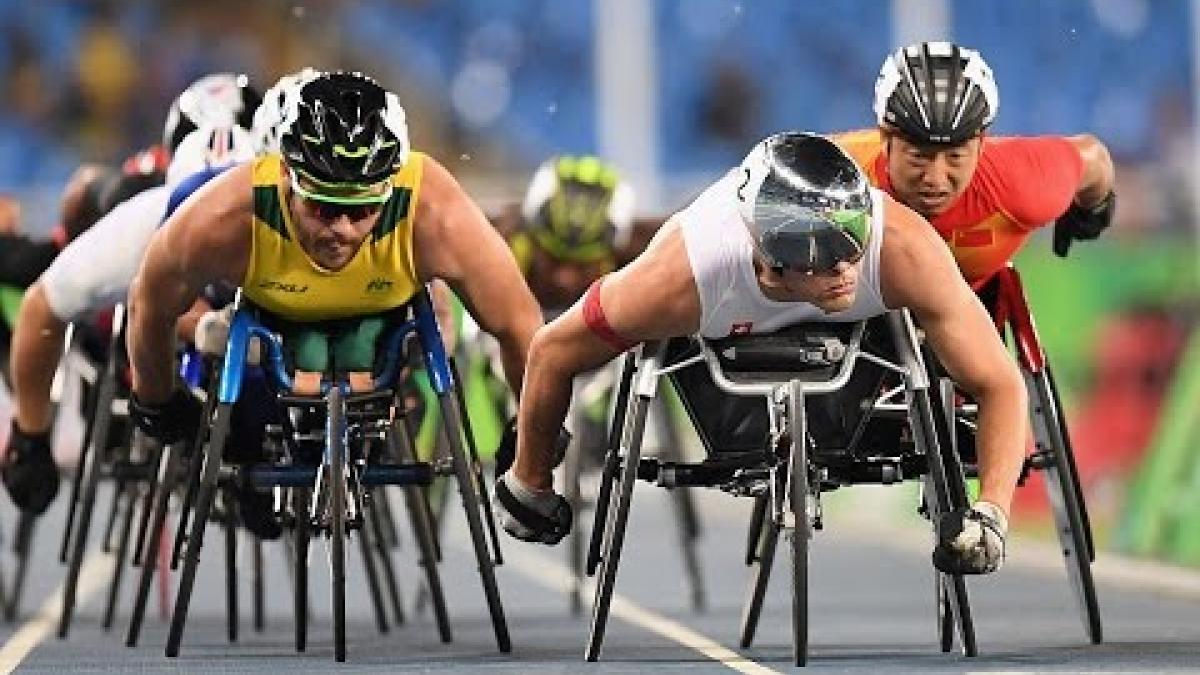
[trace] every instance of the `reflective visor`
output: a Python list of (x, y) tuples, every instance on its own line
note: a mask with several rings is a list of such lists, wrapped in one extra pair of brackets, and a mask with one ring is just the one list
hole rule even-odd
[(855, 263), (864, 255), (870, 234), (869, 214), (862, 210), (825, 211), (792, 204), (785, 207), (776, 206), (769, 209), (756, 208), (756, 221), (761, 229), (761, 242), (762, 252), (772, 266), (804, 272), (829, 272), (842, 262)]
[(322, 182), (303, 172), (289, 167), (290, 180), (292, 189), (303, 198), (321, 202), (346, 205), (379, 204), (386, 202), (392, 195), (392, 179), (370, 184), (336, 183)]

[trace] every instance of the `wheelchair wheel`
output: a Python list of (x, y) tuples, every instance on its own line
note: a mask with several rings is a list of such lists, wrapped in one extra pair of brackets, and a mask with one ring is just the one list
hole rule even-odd
[(590, 534), (585, 570), (588, 576), (594, 576), (601, 557), (601, 549), (604, 537), (603, 528), (595, 525), (602, 525), (609, 512), (612, 488), (620, 462), (619, 454), (633, 379), (636, 369), (637, 352), (628, 352), (624, 357), (624, 362), (615, 400), (614, 415), (601, 475), (601, 480), (596, 500), (594, 525)]
[(367, 581), (378, 630), (382, 634), (386, 634), (390, 629), (382, 594), (381, 584), (373, 547), (373, 540), (368, 527), (360, 527), (357, 534), (361, 556), (363, 561), (363, 568)]
[(1047, 370), (1036, 373), (1025, 373), (1033, 411), (1033, 426), (1039, 452), (1050, 450), (1051, 460), (1044, 465), (1046, 487), (1056, 526), (1056, 531), (1064, 557), (1068, 576), (1078, 604), (1084, 629), (1091, 643), (1098, 644), (1103, 640), (1101, 619), (1091, 566), (1092, 561), (1089, 544), (1089, 527), (1071, 451), (1056, 394)]
[(18, 517), (17, 529), (13, 544), (13, 550), (17, 560), (17, 567), (10, 593), (4, 598), (4, 615), (6, 621), (13, 622), (19, 614), (21, 599), (23, 594), (25, 579), (27, 574), (34, 530), (37, 520), (36, 516), (21, 512)]
[(255, 632), (262, 633), (265, 629), (265, 594), (264, 563), (262, 547), (262, 540), (257, 537), (252, 537), (252, 564), (253, 568), (252, 587), (252, 605), (253, 615), (252, 619)]
[(231, 425), (232, 404), (222, 402), (216, 407), (207, 446), (204, 453), (194, 453), (203, 457), (199, 483), (196, 487), (195, 505), (191, 515), (191, 529), (186, 537), (187, 545), (165, 652), (168, 657), (178, 656), (197, 571), (204, 533), (216, 493), (223, 452)]
[[(956, 447), (956, 438), (952, 432), (953, 411), (953, 384), (948, 378), (932, 379), (929, 389), (919, 389), (912, 393), (911, 409), (911, 421), (915, 437), (927, 458), (928, 470), (925, 479), (925, 507), (935, 528), (941, 514), (969, 506), (962, 465)], [(971, 658), (978, 653), (966, 582), (962, 575), (948, 575), (935, 570), (938, 585), (944, 590), (937, 598), (939, 616), (947, 612), (953, 617), (953, 626), (957, 629), (963, 654)], [(938, 622), (939, 642), (943, 647), (954, 638), (945, 628), (951, 623), (943, 619)], [(925, 358), (927, 364), (934, 363), (927, 351)]]
[(438, 395), (443, 430), (451, 452), (458, 488), (466, 516), (473, 548), (477, 561), (483, 588), (499, 651), (506, 654), (511, 651), (511, 641), (496, 581), (494, 563), (483, 521), (482, 501), (487, 499), (486, 493), (480, 493), (476, 482), (471, 460), (464, 449), (462, 420), (465, 412), (458, 408), (457, 400), (452, 393), (443, 393)]
[(381, 521), (381, 513), (386, 512), (388, 497), (384, 488), (378, 488), (371, 493), (372, 507), (364, 512), (364, 532), (369, 532), (373, 546), (369, 549), (372, 554), (378, 556), (380, 572), (386, 587), (387, 596), (393, 610), (395, 622), (399, 626), (404, 624), (405, 616), (398, 583), (388, 544)]
[(224, 532), (225, 544), (225, 563), (227, 637), (230, 643), (237, 642), (239, 633), (239, 603), (237, 581), (237, 526), (236, 509), (232, 486), (225, 484), (222, 495), (225, 507), (221, 523)]
[(572, 616), (580, 616), (583, 611), (584, 541), (581, 524), (584, 502), (580, 486), (583, 458), (583, 449), (577, 443), (573, 443), (567, 452), (564, 462), (564, 497), (571, 506), (573, 522), (568, 541), (567, 555), (572, 578), (569, 593), (569, 607)]
[[(585, 657), (590, 663), (598, 660), (603, 640), (625, 533), (634, 484), (635, 484), (647, 414), (651, 399), (641, 395), (629, 396), (627, 391), (622, 391), (630, 409), (627, 415), (617, 414), (618, 421), (622, 422), (619, 446), (609, 449), (609, 459), (606, 463), (606, 475), (610, 469), (615, 476), (615, 465), (620, 464), (620, 480), (615, 502), (609, 503), (610, 495), (603, 495), (606, 508), (601, 509), (598, 501), (593, 528), (593, 542), (598, 534), (604, 538), (599, 555), (599, 577), (596, 588), (592, 617)], [(625, 457), (619, 458), (620, 448), (625, 449)], [(623, 376), (622, 389), (628, 387)]]
[(795, 666), (804, 666), (807, 660), (808, 632), (808, 575), (810, 526), (807, 505), (809, 493), (808, 473), (807, 436), (805, 425), (802, 390), (799, 382), (793, 382), (788, 401), (788, 418), (791, 425), (791, 444), (788, 471), (788, 499), (794, 524), (791, 530), (793, 654)]
[[(176, 532), (170, 560), (170, 570), (176, 570), (182, 559), (197, 491), (199, 488), (205, 453), (199, 448), (191, 453), (184, 485), (184, 490), (176, 526)], [(205, 419), (211, 418), (207, 412)]]
[[(134, 524), (134, 518), (139, 500), (136, 480), (130, 480), (125, 482), (126, 504), (121, 519), (117, 549), (102, 624), (103, 629), (107, 631), (111, 629), (115, 620), (116, 608), (119, 598), (119, 593), (126, 565), (126, 560), (129, 552)], [(113, 501), (119, 501), (122, 495), (119, 491)]]
[[(764, 519), (758, 528), (759, 540), (755, 544), (753, 559), (750, 563), (752, 569), (747, 599), (741, 618), (740, 645), (743, 649), (751, 647), (755, 635), (771, 573), (777, 545), (779, 530), (773, 519)], [(765, 514), (769, 499), (769, 495), (763, 495), (756, 499), (755, 510), (761, 502)]]
[(165, 529), (170, 496), (175, 486), (176, 473), (178, 469), (176, 445), (164, 447), (159, 457), (158, 488), (154, 493), (151, 518), (148, 524), (148, 533), (140, 570), (135, 598), (126, 639), (126, 646), (133, 647), (137, 644), (152, 581), (158, 565), (158, 552)]
[[(422, 488), (416, 485), (406, 485), (401, 488), (410, 522), (417, 545), (418, 563), (425, 571), (426, 587), (434, 613), (441, 641), (445, 643), (451, 642), (452, 636), (444, 594), (437, 565), (440, 558), (437, 548), (431, 514)], [(416, 461), (412, 436), (401, 436), (411, 432), (408, 426), (398, 420), (393, 422), (387, 435), (391, 454), (396, 461), (407, 463)]]
[(346, 412), (342, 391), (338, 386), (332, 386), (327, 396), (328, 417), (326, 474), (329, 496), (327, 507), (330, 516), (329, 547), (333, 620), (335, 661), (342, 662), (346, 661), (345, 631), (345, 555), (347, 500), (347, 483)]
[(483, 519), (487, 529), (492, 550), (493, 560), (496, 566), (503, 564), (503, 557), (500, 546), (500, 540), (492, 508), (483, 474), (483, 467), (479, 455), (469, 415), (465, 413), (468, 409), (462, 384), (464, 381), (459, 373), (456, 360), (451, 356), (449, 363), (453, 379), (458, 385), (454, 387), (458, 410), (462, 413), (460, 417), (467, 449), (471, 462), (472, 473), (481, 498), (481, 504), (483, 511)]
[(88, 445), (80, 459), (81, 467), (79, 473), (80, 491), (74, 532), (65, 534), (71, 544), (68, 570), (64, 582), (62, 608), (58, 630), (58, 638), (67, 638), (75, 607), (78, 581), (87, 546), (92, 514), (95, 504), (99, 480), (112, 418), (112, 409), (117, 390), (117, 365), (116, 349), (110, 349), (111, 353), (100, 380), (93, 417), (92, 430)]
[(309, 615), (308, 576), (308, 556), (311, 533), (311, 523), (309, 511), (311, 496), (311, 488), (293, 488), (290, 490), (292, 507), (295, 519), (293, 532), (294, 552), (294, 569), (293, 580), (294, 600), (293, 611), (295, 619), (295, 647), (297, 652), (304, 652), (306, 648), (307, 626)]

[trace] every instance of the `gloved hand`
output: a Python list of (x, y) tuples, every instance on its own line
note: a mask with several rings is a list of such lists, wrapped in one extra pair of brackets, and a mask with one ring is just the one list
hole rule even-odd
[(499, 477), (495, 487), (494, 502), (501, 527), (512, 536), (523, 541), (555, 545), (571, 531), (573, 523), (573, 510), (564, 497), (552, 491), (538, 491), (526, 486), (510, 472)]
[(1093, 240), (1110, 226), (1115, 210), (1115, 192), (1110, 191), (1106, 197), (1093, 207), (1085, 208), (1073, 203), (1062, 216), (1055, 221), (1053, 241), (1053, 252), (1060, 257), (1066, 257), (1073, 240)]
[(129, 403), (130, 415), (137, 427), (149, 436), (158, 440), (164, 444), (170, 444), (193, 436), (199, 427), (203, 411), (202, 404), (186, 388), (176, 388), (165, 402), (154, 404), (141, 401), (135, 392), (131, 395)]
[(4, 464), (0, 469), (0, 476), (14, 504), (21, 510), (34, 515), (42, 514), (52, 502), (58, 491), (60, 477), (51, 453), (48, 433), (28, 434), (21, 431), (14, 420), (11, 427)]
[[(197, 322), (193, 341), (198, 351), (208, 356), (223, 356), (226, 350), (229, 331), (234, 311), (233, 306), (227, 306), (223, 309), (206, 311)], [(247, 364), (256, 365), (260, 364), (261, 348), (257, 338), (250, 338), (247, 352)]]
[[(498, 478), (508, 471), (515, 461), (517, 445), (517, 418), (514, 416), (508, 420), (494, 455), (495, 461), (495, 477)], [(553, 467), (557, 467), (563, 460), (573, 436), (563, 426), (560, 430), (554, 446), (554, 458)]]
[(987, 574), (999, 569), (1004, 559), (1007, 518), (999, 507), (989, 502), (979, 501), (970, 509), (961, 509), (941, 515), (937, 530), (938, 541), (932, 556), (935, 567), (946, 574)]

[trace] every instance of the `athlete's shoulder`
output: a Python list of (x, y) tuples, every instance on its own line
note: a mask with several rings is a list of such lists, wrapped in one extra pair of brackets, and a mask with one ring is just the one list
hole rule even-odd
[(1080, 154), (1067, 138), (1059, 136), (1013, 137), (986, 138), (977, 174), (979, 185), (987, 190), (998, 206), (1020, 224), (1026, 227), (1035, 227), (1058, 217), (1069, 205), (1079, 186), (1083, 167)]
[(189, 197), (214, 178), (229, 170), (233, 165), (222, 165), (203, 169), (186, 177), (174, 186), (171, 191), (166, 210), (163, 216), (164, 220), (175, 212), (179, 206)]
[(882, 152), (884, 143), (882, 133), (877, 129), (864, 129), (834, 134), (828, 137), (856, 161), (862, 168), (867, 169)]

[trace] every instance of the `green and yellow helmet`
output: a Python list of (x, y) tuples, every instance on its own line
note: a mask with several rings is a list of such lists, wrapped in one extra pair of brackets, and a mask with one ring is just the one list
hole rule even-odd
[(623, 180), (612, 166), (593, 156), (564, 156), (550, 158), (538, 168), (530, 182), (522, 207), (523, 229), (530, 239), (554, 258), (569, 262), (594, 262), (611, 258), (618, 243), (627, 235), (633, 219), (634, 195), (631, 186)]

